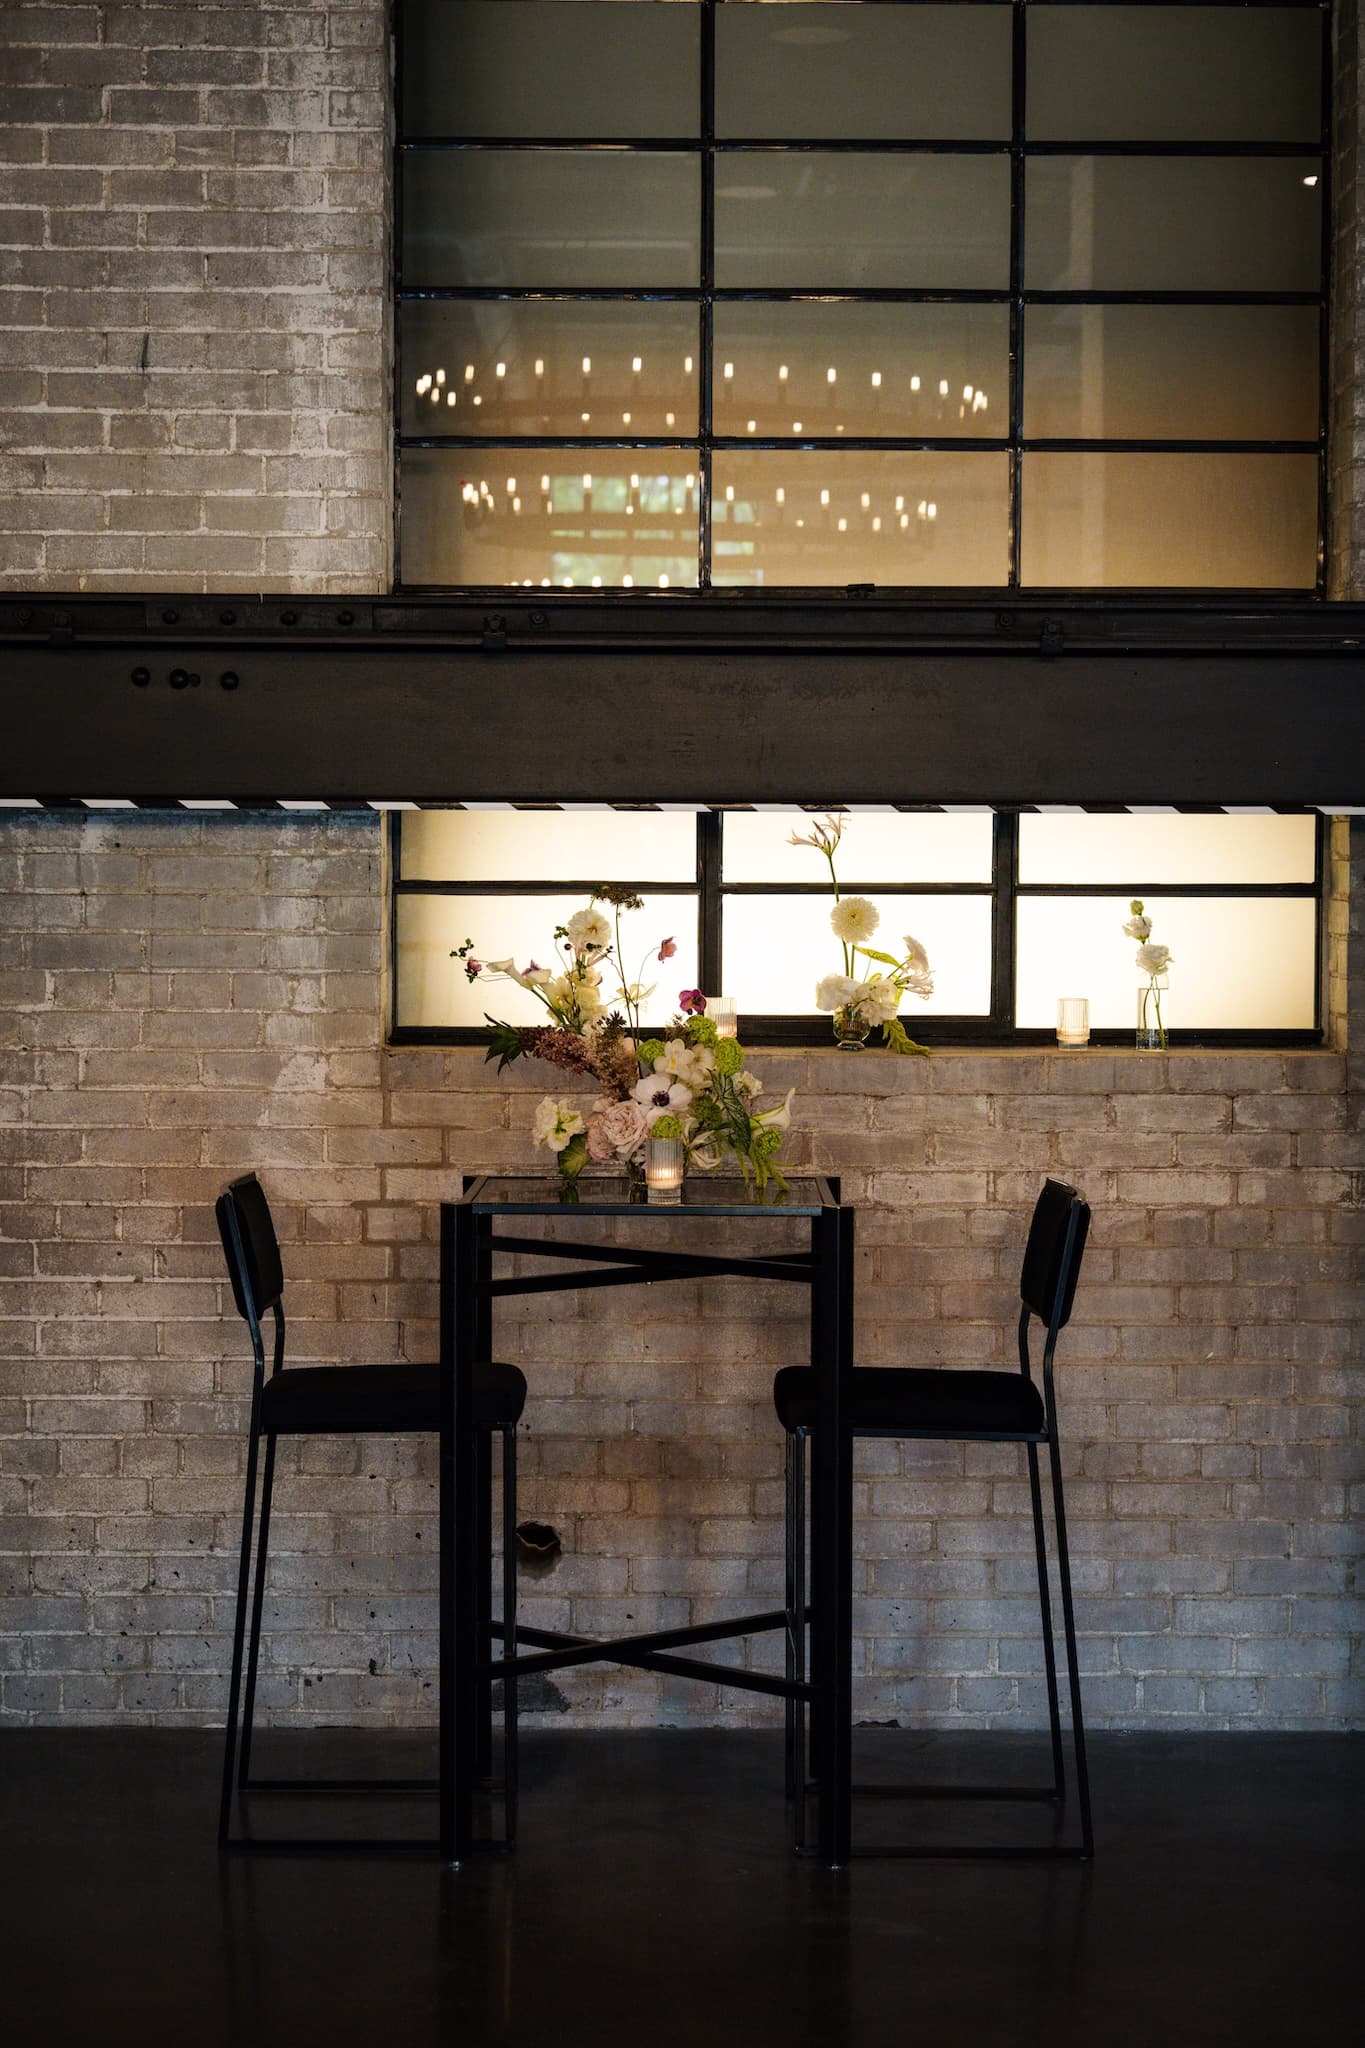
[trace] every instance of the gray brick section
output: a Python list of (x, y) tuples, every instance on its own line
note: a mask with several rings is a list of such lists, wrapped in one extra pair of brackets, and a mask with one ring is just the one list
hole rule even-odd
[[(382, 1047), (382, 864), (377, 820), (15, 819), (0, 852), (0, 1721), (213, 1722), (223, 1705), (249, 1377), (245, 1343), (221, 1274), (210, 1203), (229, 1173), (257, 1167), (277, 1206), (287, 1254), (293, 1354), (301, 1360), (434, 1356), (436, 1205), (468, 1169), (530, 1166), (529, 1114), (552, 1074), (496, 1078), (476, 1053)], [(821, 1052), (756, 1055), (772, 1086), (798, 1086), (795, 1161), (841, 1173), (860, 1214), (859, 1331), (869, 1361), (1008, 1363), (1018, 1253), (1034, 1188), (1049, 1169), (1074, 1175), (1095, 1204), (1093, 1247), (1059, 1372), (1083, 1650), (1092, 1718), (1110, 1726), (1338, 1727), (1360, 1721), (1359, 1612), (1350, 1599), (1361, 1486), (1361, 1054), (1343, 1047), (1318, 1053), (942, 1053), (925, 1063)], [(525, 1584), (527, 1619), (591, 1631), (699, 1620), (771, 1601), (781, 1588), (780, 1448), (768, 1394), (774, 1367), (803, 1353), (804, 1323), (787, 1296), (724, 1281), (640, 1298), (530, 1297), (499, 1322), (499, 1350), (525, 1365), (533, 1387), (523, 1448), (523, 1512), (561, 1529), (562, 1562)], [(873, 1443), (857, 1454), (857, 1711), (920, 1724), (1035, 1725), (1044, 1713), (1026, 1481), (1010, 1449)], [(288, 1447), (278, 1500), (264, 1700), (276, 1720), (428, 1721), (434, 1696), (435, 1469), (430, 1445), (323, 1441)], [(563, 1678), (570, 1714), (585, 1723), (764, 1719), (765, 1706), (607, 1669)], [(1335, 833), (1346, 895), (1336, 1004), (1353, 1046), (1365, 1031), (1365, 828)], [(1238, 1131), (1274, 1134), (1276, 1167), (1240, 1163)], [(984, 1140), (970, 1168), (960, 1163), (963, 1134)], [(1353, 1141), (1324, 1161), (1324, 1133)]]
[(159, 6), (14, 0), (0, 11), (0, 255), (0, 587), (371, 592), (386, 588), (390, 569), (386, 9), (381, 0)]

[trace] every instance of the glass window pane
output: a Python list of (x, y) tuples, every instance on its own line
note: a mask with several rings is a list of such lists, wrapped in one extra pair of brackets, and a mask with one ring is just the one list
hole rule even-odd
[(405, 449), (401, 457), (401, 575), (408, 584), (666, 587), (696, 586), (698, 538), (696, 455), (686, 449), (635, 451), (500, 448), (492, 445), (474, 450)]
[[(467, 982), (462, 962), (449, 958), (453, 949), (473, 938), (476, 958), (514, 958), (522, 967), (534, 959), (545, 965), (554, 964), (554, 929), (585, 903), (582, 894), (551, 896), (398, 895), (395, 900), (397, 924), (397, 1025), (486, 1028), (486, 1015), (519, 1025), (546, 1021), (542, 1004), (515, 983), (503, 980)], [(645, 985), (654, 980), (655, 956), (662, 937), (674, 936), (678, 951), (657, 973), (656, 995), (646, 1022), (660, 1025), (675, 1015), (679, 991), (697, 985), (697, 906), (695, 896), (643, 896), (644, 911), (628, 914), (622, 940), (632, 972), (642, 954), (651, 962)], [(608, 1001), (618, 982), (603, 972), (603, 994)]]
[(402, 880), (518, 880), (634, 883), (696, 880), (697, 830), (695, 815), (656, 812), (428, 810), (401, 816), (401, 872)]
[(1008, 459), (1005, 455), (838, 450), (821, 452), (717, 451), (713, 464), (713, 581), (718, 585), (987, 585), (1004, 583), (1007, 575)]
[(1034, 306), (1025, 310), (1025, 433), (1042, 437), (1150, 438), (1315, 439), (1318, 431), (1318, 309), (1311, 306)]
[[(813, 1015), (816, 983), (823, 975), (842, 971), (842, 951), (828, 924), (832, 899), (801, 896), (726, 896), (724, 901), (723, 978), (726, 992), (736, 998), (743, 1028), (744, 1014)], [(913, 935), (926, 947), (935, 979), (935, 993), (925, 1002), (909, 996), (902, 1005), (902, 1018), (913, 1037), (917, 1018), (933, 1015), (980, 1015), (989, 1013), (991, 968), (990, 901), (989, 897), (901, 896), (874, 899), (883, 915), (879, 935), (891, 939), (881, 950), (892, 951), (903, 934)]]
[(1309, 589), (1315, 583), (1317, 550), (1317, 459), (1309, 455), (1149, 454), (1071, 454), (1032, 452), (1023, 455), (1022, 580), (1026, 585)]
[(417, 151), (403, 154), (403, 284), (407, 286), (667, 288), (695, 286), (698, 281), (699, 157), (667, 152), (641, 154), (570, 151)]
[[(990, 882), (992, 870), (993, 820), (989, 814), (861, 813), (845, 814), (843, 839), (836, 860), (842, 887), (859, 888), (881, 882)], [(827, 877), (824, 857), (811, 848), (791, 846), (792, 833), (808, 834), (820, 814), (795, 810), (780, 812), (726, 812), (723, 824), (722, 870), (725, 883), (817, 883)]]
[(1033, 289), (1079, 290), (1318, 291), (1320, 265), (1320, 162), (1313, 158), (1157, 158), (1060, 156), (1029, 159), (1026, 170), (1025, 237), (1026, 285)]
[(723, 302), (715, 307), (713, 388), (716, 431), (723, 434), (858, 436), (929, 437), (1007, 435), (1009, 312), (1005, 305), (915, 305), (808, 302)]
[(698, 315), (695, 306), (664, 302), (500, 301), (410, 301), (401, 306), (403, 432), (410, 434), (554, 435), (695, 433), (697, 422)]
[[(1315, 905), (1311, 898), (1220, 899), (1144, 898), (1155, 940), (1171, 948), (1170, 987), (1162, 1002), (1168, 1029), (1308, 1029), (1313, 1027), (1316, 978)], [(1135, 962), (1135, 944), (1121, 929), (1129, 914), (1127, 897), (1025, 897), (1017, 906), (1018, 968), (1016, 1022), (1024, 1028), (1054, 1028), (1058, 995), (1087, 995), (1093, 1028), (1134, 1029), (1138, 988), (1144, 978)]]
[(804, 5), (722, 6), (717, 17), (716, 123), (718, 135), (771, 139), (871, 138), (892, 140), (1009, 138), (1011, 111), (1011, 10), (1005, 6), (860, 7)]
[(1031, 139), (1186, 140), (1317, 142), (1321, 129), (1321, 19), (1317, 8), (1170, 6), (1030, 6), (1028, 10), (1027, 133)]
[(691, 136), (699, 131), (699, 9), (696, 5), (614, 4), (558, 4), (556, 0), (408, 0), (402, 14), (403, 124), (405, 135), (610, 139)]
[(1019, 876), (1023, 883), (1058, 882), (1114, 883), (1135, 891), (1139, 886), (1159, 882), (1269, 884), (1313, 883), (1315, 872), (1316, 820), (1310, 816), (1025, 815), (1019, 819)]
[(723, 288), (1004, 288), (1009, 274), (1009, 164), (1004, 156), (837, 154), (816, 151), (788, 155), (736, 152), (718, 159), (715, 202), (716, 283)]

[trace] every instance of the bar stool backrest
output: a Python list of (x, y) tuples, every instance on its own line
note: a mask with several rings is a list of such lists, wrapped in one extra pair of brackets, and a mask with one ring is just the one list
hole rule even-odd
[(1071, 1313), (1090, 1220), (1090, 1207), (1073, 1187), (1049, 1178), (1037, 1198), (1024, 1256), (1020, 1288), (1022, 1304), (1046, 1326), (1051, 1339), (1066, 1325)]
[(218, 1199), (215, 1211), (237, 1309), (256, 1336), (265, 1310), (279, 1310), (283, 1288), (283, 1272), (279, 1247), (266, 1195), (257, 1177), (253, 1173), (231, 1183)]

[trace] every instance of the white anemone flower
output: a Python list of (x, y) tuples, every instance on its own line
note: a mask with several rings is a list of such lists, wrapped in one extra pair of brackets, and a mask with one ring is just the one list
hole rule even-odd
[(858, 945), (871, 939), (880, 925), (880, 913), (870, 900), (860, 896), (848, 896), (837, 902), (830, 913), (830, 923), (836, 937), (844, 943)]
[(1140, 968), (1150, 976), (1154, 977), (1165, 972), (1171, 957), (1169, 948), (1164, 944), (1148, 944), (1140, 945), (1136, 957), (1136, 961)]
[(590, 905), (571, 916), (567, 921), (566, 933), (576, 955), (605, 952), (611, 944), (611, 927), (605, 915)]
[(849, 976), (842, 974), (830, 974), (821, 979), (817, 986), (815, 994), (815, 1007), (821, 1012), (832, 1013), (843, 1007), (854, 997), (858, 984)]
[(650, 1127), (664, 1114), (680, 1115), (690, 1104), (692, 1097), (691, 1090), (668, 1074), (656, 1072), (646, 1076), (636, 1083), (633, 1092), (634, 1099), (644, 1112)]

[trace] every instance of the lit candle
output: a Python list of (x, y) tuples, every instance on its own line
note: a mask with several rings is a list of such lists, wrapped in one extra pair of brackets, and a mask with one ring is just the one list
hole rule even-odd
[(1090, 1033), (1088, 999), (1083, 997), (1058, 998), (1056, 1035), (1059, 1048), (1076, 1049), (1087, 1045)]
[(705, 1013), (714, 1023), (718, 1038), (736, 1038), (738, 1034), (737, 1005), (735, 999), (725, 996), (716, 996), (708, 999)]
[(650, 1204), (681, 1205), (684, 1174), (684, 1147), (681, 1139), (648, 1137), (645, 1146), (645, 1170), (647, 1199)]

